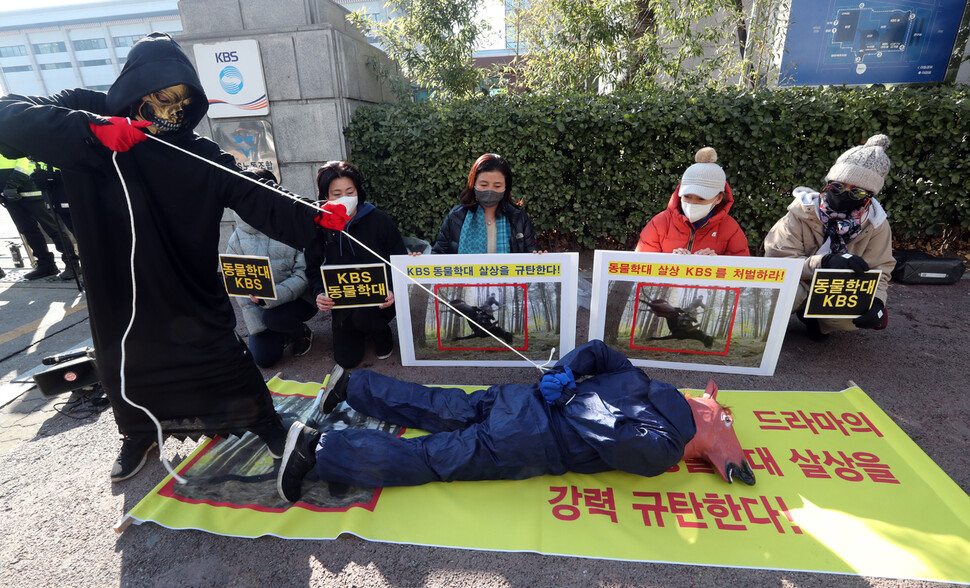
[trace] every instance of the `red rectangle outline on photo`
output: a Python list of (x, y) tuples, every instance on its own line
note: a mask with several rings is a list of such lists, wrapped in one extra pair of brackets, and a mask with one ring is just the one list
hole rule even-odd
[[(471, 347), (446, 347), (442, 346), (441, 330), (440, 319), (440, 300), (436, 297), (435, 302), (436, 334), (438, 343), (438, 349), (442, 351), (449, 351), (453, 350), (460, 351), (477, 351), (481, 350), (492, 351), (502, 351), (508, 349), (505, 347), (483, 347), (479, 348)], [(528, 284), (523, 283), (517, 284), (513, 283), (507, 284), (490, 284), (483, 285), (489, 287), (523, 287), (524, 318), (525, 334), (524, 343), (522, 347), (512, 347), (519, 351), (524, 351), (528, 350)], [(434, 286), (436, 296), (439, 296), (439, 288), (446, 288), (481, 287), (483, 284), (438, 284)], [(485, 337), (490, 341), (495, 341), (491, 336)]]
[(634, 328), (635, 327), (639, 310), (640, 294), (643, 286), (655, 286), (683, 288), (692, 288), (710, 290), (726, 290), (735, 292), (736, 296), (731, 321), (731, 327), (729, 330), (726, 343), (723, 351), (697, 351), (678, 349), (670, 349), (655, 347), (643, 347), (634, 345), (635, 328), (631, 329), (630, 345), (630, 349), (665, 351), (669, 352), (695, 354), (726, 356), (730, 348), (730, 343), (733, 332), (733, 328), (740, 300), (740, 287), (734, 287), (697, 286), (689, 285), (661, 284), (637, 283), (633, 321)]

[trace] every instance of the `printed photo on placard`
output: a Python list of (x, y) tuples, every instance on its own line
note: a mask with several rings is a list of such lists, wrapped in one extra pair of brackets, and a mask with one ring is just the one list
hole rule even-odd
[(784, 259), (596, 251), (594, 255), (593, 288), (590, 318), (590, 339), (601, 339), (630, 358), (635, 365), (667, 368), (767, 375), (773, 373), (787, 325), (799, 278), (801, 265), (797, 260)]
[(360, 265), (325, 265), (320, 267), (324, 288), (324, 293), (335, 302), (333, 308), (345, 308), (379, 306), (385, 303), (388, 295), (388, 288), (385, 263)]
[(804, 313), (804, 318), (856, 318), (868, 311), (872, 305), (881, 274), (881, 270), (871, 270), (861, 275), (849, 270), (817, 269), (814, 274)]
[(272, 300), (276, 299), (275, 287), (269, 258), (265, 256), (243, 256), (220, 254), (220, 267), (227, 292), (231, 296), (249, 297), (251, 295), (257, 298)]
[(520, 254), (491, 254), (487, 255), (468, 255), (392, 256), (391, 262), (409, 277), (393, 272), (398, 331), (403, 365), (532, 365), (528, 362), (545, 363), (554, 349), (553, 361), (574, 347), (578, 254), (545, 254), (541, 256), (524, 256)]
[(245, 120), (241, 121), (211, 121), (213, 138), (223, 150), (232, 155), (241, 169), (254, 168), (264, 169), (271, 172), (276, 176), (277, 180), (281, 179), (272, 126), (268, 120)]

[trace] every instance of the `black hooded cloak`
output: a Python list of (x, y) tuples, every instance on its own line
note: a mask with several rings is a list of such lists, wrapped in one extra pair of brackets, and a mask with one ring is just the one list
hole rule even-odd
[(134, 308), (135, 318), (125, 349), (126, 396), (149, 409), (161, 422), (166, 434), (191, 437), (265, 430), (277, 421), (268, 389), (244, 344), (235, 332), (235, 315), (218, 273), (220, 222), (225, 207), (234, 210), (248, 223), (280, 241), (301, 249), (315, 238), (314, 210), (150, 139), (116, 156), (133, 208), (135, 243), (135, 291), (131, 285), (132, 232), (123, 187), (112, 161), (112, 153), (95, 138), (88, 125), (99, 116), (130, 116), (131, 106), (150, 93), (181, 83), (190, 86), (196, 94), (186, 113), (186, 129), (163, 139), (226, 168), (237, 169), (232, 157), (192, 131), (207, 111), (208, 103), (195, 70), (179, 45), (164, 33), (153, 33), (133, 45), (123, 70), (107, 94), (85, 89), (66, 90), (52, 97), (3, 96), (0, 100), (0, 153), (29, 156), (61, 168), (75, 224), (87, 294), (93, 339), (101, 380), (110, 399), (120, 432), (130, 435), (155, 431), (148, 416), (122, 399), (120, 386), (121, 342)]

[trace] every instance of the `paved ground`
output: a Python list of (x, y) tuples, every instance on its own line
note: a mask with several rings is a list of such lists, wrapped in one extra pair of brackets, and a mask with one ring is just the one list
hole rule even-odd
[[(346, 536), (334, 541), (251, 540), (222, 537), (194, 531), (171, 531), (148, 523), (117, 536), (110, 528), (165, 475), (161, 464), (153, 459), (136, 478), (112, 485), (106, 477), (120, 444), (110, 412), (76, 421), (54, 411), (64, 397), (49, 399), (16, 383), (45, 356), (82, 345), (90, 336), (85, 303), (72, 284), (49, 280), (38, 283), (17, 283), (13, 275), (0, 281), (0, 405), (0, 483), (0, 584), (8, 586), (320, 586), (760, 586), (923, 586), (927, 583), (816, 574), (637, 563), (380, 544)], [(966, 339), (970, 301), (970, 279), (951, 287), (894, 286), (890, 294), (890, 330), (835, 335), (826, 346), (808, 342), (799, 323), (793, 320), (774, 377), (719, 375), (721, 389), (838, 390), (855, 380), (966, 492), (970, 487), (970, 397), (966, 390), (970, 346)], [(379, 362), (370, 353), (364, 365), (392, 375), (430, 383), (530, 382), (537, 376), (526, 368), (402, 368), (398, 356)], [(311, 352), (264, 373), (268, 378), (281, 369), (285, 378), (320, 381), (332, 366), (329, 321), (319, 316), (310, 323), (317, 336)], [(708, 373), (655, 370), (650, 375), (683, 386), (704, 387)], [(195, 444), (168, 441), (164, 453), (176, 463), (190, 453)], [(13, 272), (5, 231), (0, 218), (0, 269)], [(587, 315), (581, 312), (579, 341), (585, 340)]]

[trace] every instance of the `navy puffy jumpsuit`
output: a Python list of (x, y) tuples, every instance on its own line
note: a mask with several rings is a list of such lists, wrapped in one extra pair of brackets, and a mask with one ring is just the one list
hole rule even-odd
[(410, 486), (439, 481), (505, 479), (523, 479), (546, 474), (557, 475), (570, 471), (584, 473), (618, 470), (646, 476), (659, 475), (681, 460), (685, 446), (696, 432), (689, 404), (674, 386), (650, 379), (624, 356), (597, 339), (574, 349), (556, 364), (570, 367), (578, 382), (575, 398), (568, 389), (556, 405), (546, 404), (537, 385), (498, 385), (468, 394), (461, 389), (429, 387), (401, 381), (363, 369), (350, 375), (347, 403), (357, 411), (399, 425), (427, 430), (433, 434), (406, 440), (381, 431), (353, 429), (327, 431), (321, 435), (316, 454), (316, 469), (319, 479), (364, 487)]

